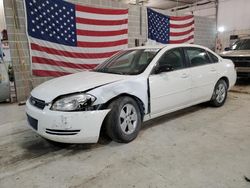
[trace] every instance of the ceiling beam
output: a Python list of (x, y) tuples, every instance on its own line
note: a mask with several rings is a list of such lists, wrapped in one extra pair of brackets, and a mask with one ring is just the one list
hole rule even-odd
[(189, 4), (193, 4), (193, 2), (189, 2), (191, 3), (179, 0), (168, 0), (166, 1), (177, 2), (175, 3), (179, 2), (177, 3)]

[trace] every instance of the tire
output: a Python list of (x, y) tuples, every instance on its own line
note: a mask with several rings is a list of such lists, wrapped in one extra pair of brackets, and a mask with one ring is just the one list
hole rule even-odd
[(227, 84), (224, 79), (223, 81), (222, 79), (218, 81), (215, 86), (212, 97), (210, 103), (212, 106), (217, 107), (221, 107), (225, 103), (227, 96), (227, 88), (228, 90)]
[(113, 140), (117, 142), (123, 143), (127, 143), (130, 142), (136, 138), (141, 128), (142, 119), (141, 116), (140, 110), (135, 100), (130, 97), (121, 97), (114, 101), (109, 104), (108, 107), (111, 110), (105, 119), (104, 123), (106, 130), (107, 135)]

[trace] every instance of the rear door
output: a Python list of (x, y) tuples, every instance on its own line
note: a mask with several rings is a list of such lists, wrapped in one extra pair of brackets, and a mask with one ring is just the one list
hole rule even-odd
[(165, 114), (165, 113), (179, 109), (189, 104), (190, 102), (191, 94), (190, 90), (191, 86), (191, 81), (189, 69), (186, 67), (184, 54), (182, 48), (174, 48), (176, 49), (171, 49), (165, 52), (161, 57), (157, 63), (156, 67), (165, 64), (171, 65), (173, 68), (173, 70), (166, 72), (162, 72), (157, 74), (153, 72), (149, 77), (150, 96), (151, 112), (151, 117), (154, 117)]
[(189, 62), (191, 79), (192, 95), (192, 101), (193, 103), (197, 103), (205, 101), (210, 100), (211, 97), (214, 89), (215, 83), (217, 82), (218, 78), (218, 63), (213, 61), (211, 57), (209, 57), (208, 52), (204, 49), (196, 47), (186, 47), (185, 49), (184, 47), (186, 57), (188, 62)]

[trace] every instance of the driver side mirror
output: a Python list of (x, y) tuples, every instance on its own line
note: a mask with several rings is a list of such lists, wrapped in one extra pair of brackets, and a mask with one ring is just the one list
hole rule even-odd
[(169, 64), (162, 64), (164, 65), (160, 65), (155, 68), (155, 74), (160, 74), (158, 73), (173, 71), (174, 70), (173, 66), (172, 66)]
[(231, 49), (230, 47), (227, 47), (223, 50), (228, 51), (232, 50)]

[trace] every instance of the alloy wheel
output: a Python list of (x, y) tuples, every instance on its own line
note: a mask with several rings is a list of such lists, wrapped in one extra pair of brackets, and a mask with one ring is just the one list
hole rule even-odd
[(219, 84), (215, 92), (216, 96), (216, 99), (218, 103), (222, 103), (224, 100), (226, 96), (226, 89), (224, 84)]
[(124, 134), (130, 134), (134, 132), (135, 130), (136, 129), (138, 116), (136, 110), (134, 106), (130, 104), (125, 104), (121, 110), (119, 118), (120, 124), (121, 129)]

